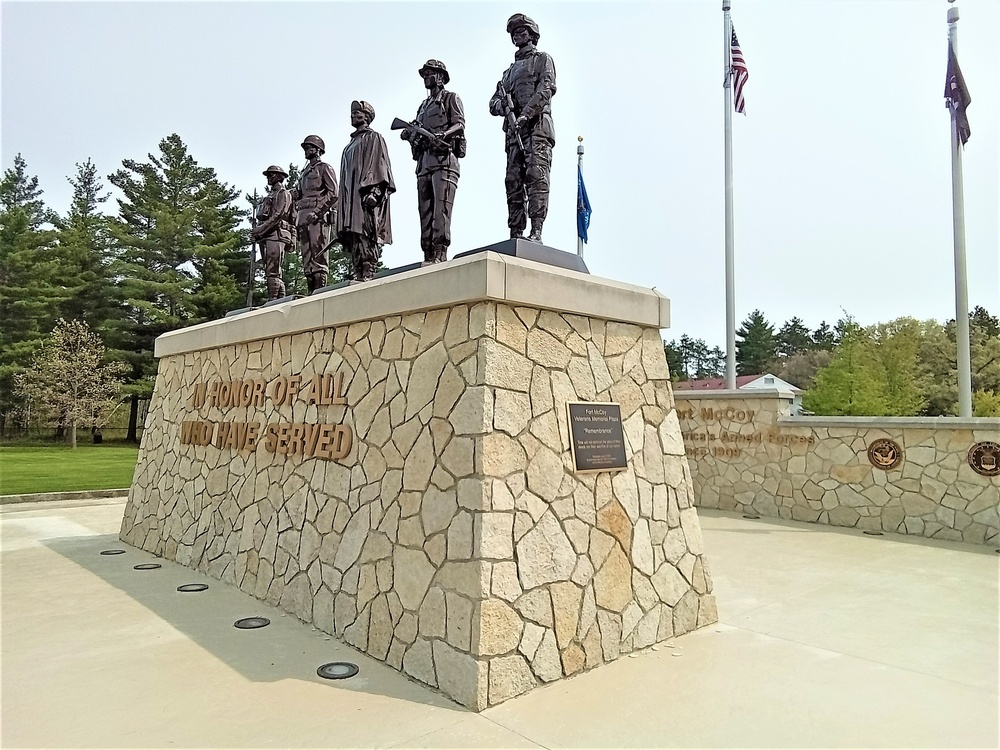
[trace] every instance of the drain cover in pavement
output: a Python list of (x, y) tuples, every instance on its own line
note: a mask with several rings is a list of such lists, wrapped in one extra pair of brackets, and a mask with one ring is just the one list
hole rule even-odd
[(359, 667), (353, 663), (345, 662), (332, 662), (320, 666), (317, 670), (317, 675), (326, 679), (346, 679), (355, 676), (359, 671)]
[(126, 551), (123, 549), (109, 549), (100, 552), (100, 555), (110, 556), (111, 555), (117, 555), (124, 554)]
[(250, 617), (238, 620), (234, 623), (234, 627), (241, 629), (255, 629), (265, 627), (270, 624), (270, 620), (263, 617)]
[(867, 535), (878, 536), (884, 535), (883, 534), (883, 532), (878, 531), (874, 531), (866, 530), (863, 533)]
[(150, 570), (157, 569), (163, 567), (159, 564), (155, 563), (148, 563), (144, 564), (134, 565), (134, 570)]
[(747, 514), (743, 515), (743, 518), (753, 520), (757, 520), (761, 517), (758, 515), (752, 515)]
[(200, 592), (208, 589), (210, 587), (206, 584), (202, 583), (195, 583), (191, 584), (187, 584), (177, 587), (177, 591), (182, 592)]

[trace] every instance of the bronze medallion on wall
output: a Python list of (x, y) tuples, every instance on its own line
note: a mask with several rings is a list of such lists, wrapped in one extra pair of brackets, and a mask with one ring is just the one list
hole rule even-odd
[(871, 464), (877, 468), (887, 471), (894, 469), (903, 461), (903, 450), (897, 442), (891, 439), (885, 438), (874, 440), (869, 446), (867, 452), (868, 458)]
[(968, 454), (968, 462), (975, 472), (983, 476), (991, 477), (1000, 475), (1000, 444), (990, 441), (982, 441), (973, 445)]

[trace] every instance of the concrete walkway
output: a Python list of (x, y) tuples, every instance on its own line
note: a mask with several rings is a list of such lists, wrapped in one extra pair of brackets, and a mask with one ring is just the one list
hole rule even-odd
[[(721, 623), (566, 681), (547, 686), (478, 715), (469, 712), (385, 666), (234, 589), (166, 561), (159, 570), (135, 571), (133, 565), (154, 559), (131, 548), (121, 556), (100, 556), (99, 551), (117, 546), (122, 500), (90, 500), (0, 507), (2, 535), (1, 655), (2, 747), (995, 747), (1000, 743), (998, 555), (994, 549), (895, 536), (873, 537), (833, 528), (701, 512), (719, 604)], [(362, 671), (350, 680), (331, 682), (316, 677), (317, 666), (336, 659), (356, 662)], [(242, 632), (232, 622), (254, 614), (271, 618), (270, 627)], [(209, 582), (208, 592), (180, 594), (175, 587), (190, 582)]]

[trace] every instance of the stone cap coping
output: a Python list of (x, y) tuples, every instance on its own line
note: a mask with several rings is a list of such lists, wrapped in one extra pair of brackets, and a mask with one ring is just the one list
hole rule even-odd
[(157, 358), (391, 316), (484, 301), (493, 301), (663, 329), (669, 327), (669, 300), (658, 291), (523, 259), (487, 252), (338, 289), (166, 333), (156, 339), (154, 353)]
[(896, 417), (884, 416), (862, 417), (832, 416), (779, 416), (777, 420), (780, 424), (816, 427), (865, 427), (940, 429), (997, 430), (1000, 441), (1000, 418), (984, 417), (963, 418), (942, 416), (934, 417)]
[(781, 389), (718, 389), (693, 391), (683, 390), (673, 389), (674, 400), (708, 400), (717, 399), (722, 400), (745, 399), (784, 399), (793, 400), (796, 394), (789, 390)]

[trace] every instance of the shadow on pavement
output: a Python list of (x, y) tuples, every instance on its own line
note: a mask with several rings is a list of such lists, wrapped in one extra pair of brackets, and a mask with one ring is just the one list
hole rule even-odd
[[(49, 549), (70, 560), (138, 602), (162, 621), (208, 652), (204, 659), (217, 658), (252, 682), (268, 682), (289, 679), (312, 681), (335, 689), (382, 695), (468, 714), (468, 710), (379, 661), (360, 652), (308, 624), (225, 583), (123, 543), (116, 535), (101, 535), (48, 539), (41, 542)], [(345, 680), (329, 680), (318, 677), (315, 670), (323, 664), (336, 661), (352, 662), (360, 667), (359, 675)], [(133, 613), (121, 614), (122, 631), (106, 633), (108, 638), (125, 638), (157, 628), (157, 623), (135, 624)], [(249, 617), (266, 617), (271, 624), (260, 629), (242, 630), (234, 627), (234, 621)], [(208, 583), (209, 589), (195, 593), (179, 593), (176, 587), (192, 583)], [(163, 567), (152, 570), (134, 570), (134, 565), (156, 562)], [(126, 553), (110, 556), (101, 555), (101, 550), (123, 549)], [(101, 597), (94, 602), (94, 607), (117, 606)], [(88, 612), (77, 610), (75, 617), (88, 617)], [(105, 617), (109, 614), (90, 612)]]

